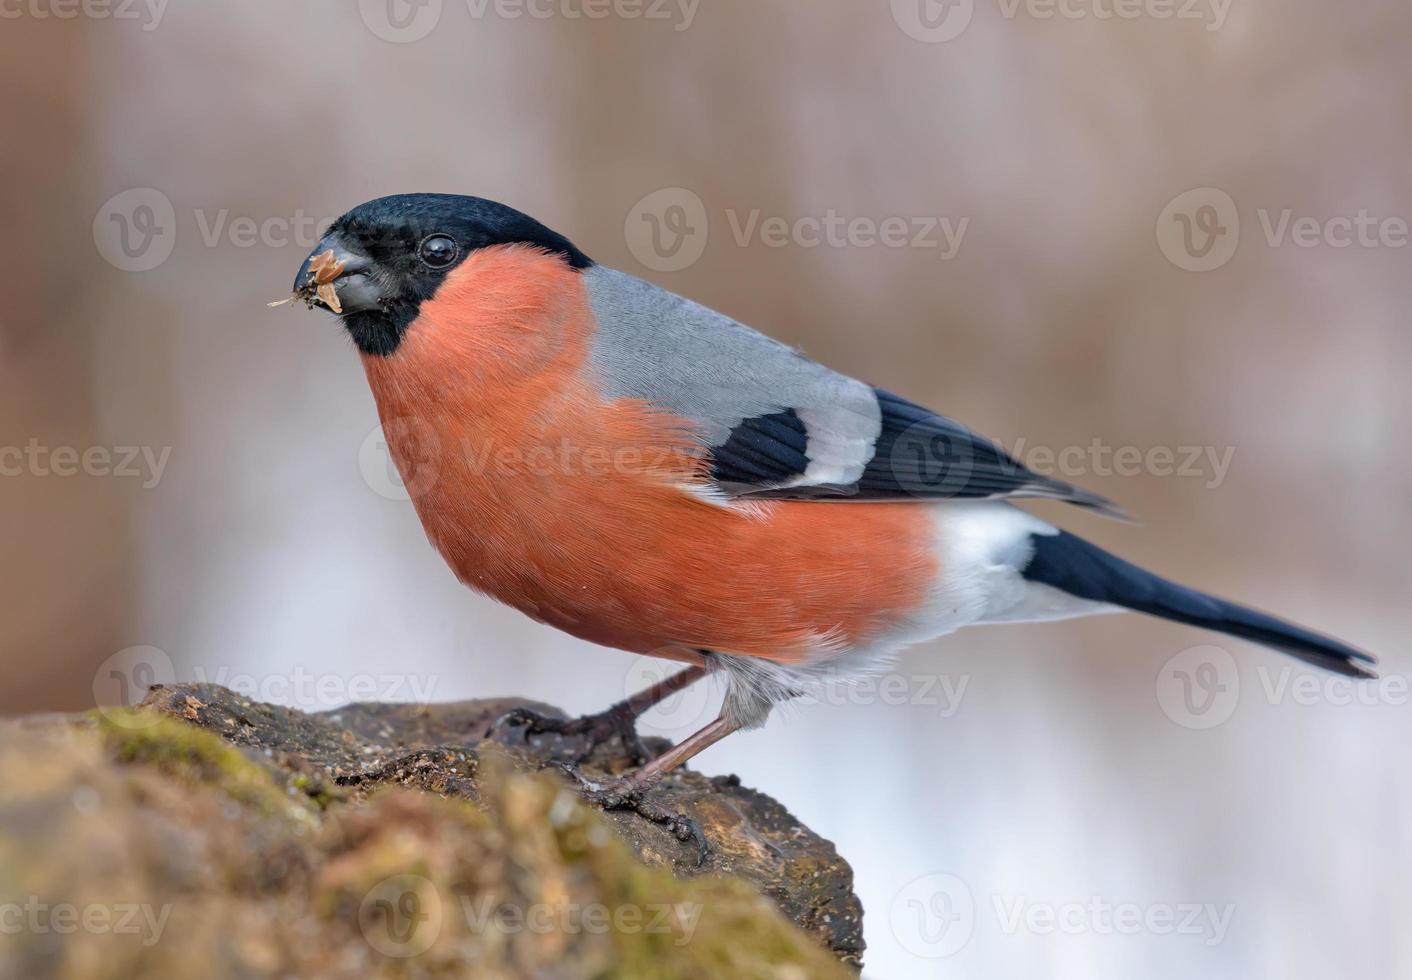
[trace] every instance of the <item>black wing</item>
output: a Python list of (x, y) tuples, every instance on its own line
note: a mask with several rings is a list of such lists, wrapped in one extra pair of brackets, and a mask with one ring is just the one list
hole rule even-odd
[[(742, 419), (721, 444), (711, 447), (712, 479), (729, 495), (777, 499), (843, 500), (989, 499), (1024, 497), (1055, 499), (1096, 510), (1111, 517), (1127, 517), (1119, 506), (1100, 496), (1028, 469), (995, 444), (954, 421), (883, 390), (871, 388), (872, 403), (810, 408), (804, 415), (792, 408)], [(877, 420), (872, 437), (858, 438), (858, 417), (876, 410)], [(847, 424), (835, 424), (839, 415), (847, 415)], [(846, 482), (837, 478), (840, 472), (852, 475)]]

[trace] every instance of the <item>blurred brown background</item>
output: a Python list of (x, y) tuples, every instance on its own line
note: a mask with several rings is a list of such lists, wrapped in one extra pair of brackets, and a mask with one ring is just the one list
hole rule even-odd
[[(853, 860), (868, 913), (869, 976), (1403, 977), (1412, 972), (1412, 916), (1406, 552), (1412, 527), (1412, 470), (1399, 438), (1412, 409), (1408, 219), (1412, 217), (1412, 10), (1393, 0), (1338, 6), (1307, 0), (1129, 4), (1074, 0), (1060, 8), (1003, 1), (612, 3), (600, 19), (572, 0), (523, 5), (467, 0), (138, 4), (64, 18), (39, 0), (7, 8), (0, 29), (5, 125), (0, 363), (3, 533), (0, 709), (13, 713), (89, 707), (136, 658), (160, 674), (243, 683), (256, 695), (314, 710), (352, 698), (528, 694), (580, 712), (604, 705), (645, 675), (632, 658), (572, 641), (466, 592), (445, 571), (386, 471), (372, 404), (351, 346), (331, 322), (263, 304), (284, 294), (321, 221), (380, 193), (433, 189), (490, 196), (537, 215), (596, 258), (726, 311), (846, 371), (935, 407), (1024, 452), (1075, 448), (1062, 475), (1125, 502), (1145, 523), (1132, 528), (1049, 507), (1042, 514), (1158, 570), (1287, 614), (1380, 653), (1389, 680), (1358, 696), (1306, 673), (1249, 646), (1134, 617), (970, 632), (909, 652), (899, 669), (906, 695), (801, 707), (702, 756), (704, 770), (732, 772), (780, 797)], [(1005, 928), (1016, 898), (1055, 906), (1097, 898), (1147, 909), (1209, 903), (1234, 911), (1220, 937), (1167, 930)], [(939, 231), (901, 247), (760, 232), (738, 236), (755, 217), (966, 223), (953, 257)], [(1173, 706), (1173, 686), (1217, 676), (1226, 695), (1240, 690), (1218, 725)], [(1151, 463), (1120, 473), (1091, 447), (1212, 452), (1182, 474)], [(695, 236), (680, 253), (651, 255), (647, 209)], [(657, 729), (683, 733), (710, 709), (680, 705)], [(1218, 674), (1169, 658), (1212, 643), (1234, 656), (1198, 653)], [(1365, 214), (1349, 243), (1330, 219)], [(68, 477), (61, 446), (92, 454)]]

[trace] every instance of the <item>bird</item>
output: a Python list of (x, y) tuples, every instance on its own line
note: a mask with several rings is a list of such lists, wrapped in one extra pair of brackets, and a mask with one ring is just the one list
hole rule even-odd
[(631, 734), (637, 717), (661, 699), (711, 673), (726, 679), (722, 711), (710, 724), (616, 780), (611, 798), (639, 802), (650, 783), (732, 732), (758, 728), (780, 703), (886, 669), (901, 648), (976, 624), (1048, 621), (1129, 610), (1252, 641), (1344, 676), (1375, 678), (1373, 656), (1333, 638), (1155, 575), (1013, 505), (1016, 499), (1047, 498), (1121, 520), (1126, 512), (1102, 496), (1030, 470), (993, 442), (946, 416), (832, 369), (722, 313), (594, 261), (561, 234), (509, 206), (469, 195), (414, 193), (382, 197), (357, 206), (334, 221), (298, 270), (292, 297), (335, 314), (358, 350), (388, 445), (430, 542), (463, 583), (536, 619), (592, 643), (681, 662), (680, 672), (597, 715), (563, 722), (522, 713), (517, 720), (541, 732), (555, 725), (591, 735)]

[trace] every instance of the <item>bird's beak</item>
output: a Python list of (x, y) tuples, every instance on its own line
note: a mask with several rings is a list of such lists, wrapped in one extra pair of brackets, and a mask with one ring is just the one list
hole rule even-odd
[(350, 313), (379, 308), (383, 294), (374, 274), (375, 270), (371, 259), (348, 246), (340, 234), (332, 233), (324, 238), (303, 262), (294, 282), (294, 295), (338, 313)]

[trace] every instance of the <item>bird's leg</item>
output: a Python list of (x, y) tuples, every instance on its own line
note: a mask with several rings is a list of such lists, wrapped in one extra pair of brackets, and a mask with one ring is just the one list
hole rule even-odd
[(641, 765), (651, 757), (636, 731), (636, 720), (649, 709), (703, 677), (707, 671), (702, 666), (691, 666), (598, 713), (573, 719), (561, 719), (545, 716), (524, 708), (516, 708), (502, 716), (494, 723), (493, 729), (503, 725), (524, 726), (526, 737), (542, 734), (553, 734), (565, 738), (583, 738), (586, 744), (573, 759), (573, 763), (582, 763), (600, 746), (618, 737), (632, 765)]
[(565, 771), (581, 785), (586, 800), (608, 810), (631, 810), (649, 821), (666, 827), (680, 842), (696, 844), (696, 867), (702, 866), (710, 850), (710, 845), (697, 822), (687, 815), (646, 798), (643, 793), (654, 781), (687, 761), (703, 750), (741, 727), (738, 723), (723, 715), (635, 771), (603, 784), (595, 784), (585, 778), (573, 766), (564, 766)]
[(626, 775), (616, 782), (623, 791), (633, 793), (637, 792), (665, 774), (683, 764), (700, 752), (737, 730), (740, 726), (729, 721), (722, 715), (707, 725), (635, 771)]

